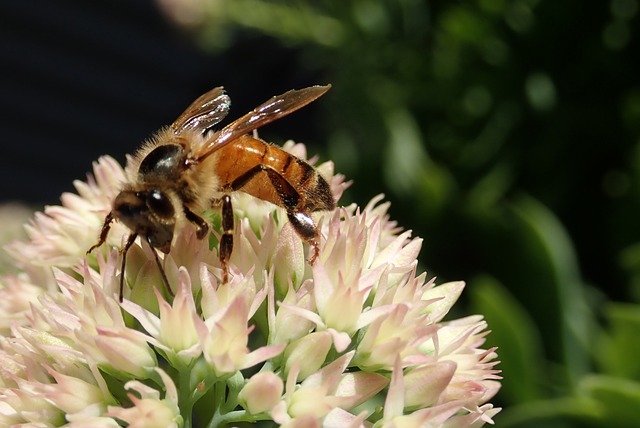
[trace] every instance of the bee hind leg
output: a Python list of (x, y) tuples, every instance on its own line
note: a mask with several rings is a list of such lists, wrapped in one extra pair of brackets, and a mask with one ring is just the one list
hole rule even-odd
[(312, 253), (309, 259), (309, 264), (314, 264), (319, 255), (319, 232), (313, 220), (308, 212), (300, 209), (300, 196), (296, 189), (280, 174), (276, 170), (265, 167), (266, 172), (283, 205), (287, 211), (287, 215), (290, 222), (297, 234), (312, 247)]
[(299, 206), (301, 198), (297, 190), (276, 170), (264, 164), (259, 164), (249, 170), (234, 180), (231, 185), (232, 190), (239, 190), (251, 180), (254, 176), (263, 171), (266, 173), (280, 200), (282, 206), (286, 209), (289, 220), (294, 229), (299, 236), (313, 248), (309, 261), (312, 265), (315, 262), (319, 254), (319, 232), (312, 218), (305, 210), (301, 210)]
[(307, 213), (301, 212), (288, 212), (287, 215), (291, 224), (294, 228), (294, 229), (301, 238), (312, 246), (312, 253), (309, 259), (309, 263), (312, 265), (314, 264), (319, 255), (319, 247), (318, 240), (319, 232), (312, 218)]

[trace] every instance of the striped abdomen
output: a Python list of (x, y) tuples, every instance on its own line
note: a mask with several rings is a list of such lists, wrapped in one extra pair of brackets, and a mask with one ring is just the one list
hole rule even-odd
[(215, 170), (220, 182), (220, 187), (222, 192), (241, 191), (289, 210), (309, 212), (324, 210), (333, 210), (335, 203), (329, 185), (312, 166), (276, 146), (271, 145), (261, 140), (246, 135), (215, 152), (216, 160)]

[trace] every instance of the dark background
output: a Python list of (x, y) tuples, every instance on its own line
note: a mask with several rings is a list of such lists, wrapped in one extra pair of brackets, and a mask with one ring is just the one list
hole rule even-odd
[[(234, 48), (223, 54), (213, 55), (199, 48), (193, 37), (176, 27), (163, 16), (153, 2), (142, 0), (89, 1), (71, 0), (40, 0), (18, 1), (0, 1), (0, 128), (2, 132), (2, 155), (0, 159), (0, 201), (19, 200), (37, 207), (58, 203), (60, 193), (73, 190), (72, 180), (84, 178), (99, 155), (108, 154), (124, 163), (126, 153), (132, 153), (142, 141), (162, 126), (170, 124), (197, 96), (215, 86), (224, 86), (232, 99), (232, 110), (227, 120), (238, 117), (272, 96), (288, 90), (323, 82), (295, 67), (295, 52), (277, 45), (273, 39), (257, 34), (238, 34)], [(317, 127), (310, 126), (315, 106), (297, 113), (297, 118), (265, 129), (265, 135), (285, 135), (289, 138), (310, 139)]]

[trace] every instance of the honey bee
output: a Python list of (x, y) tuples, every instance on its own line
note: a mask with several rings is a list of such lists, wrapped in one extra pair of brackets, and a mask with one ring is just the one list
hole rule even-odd
[(104, 243), (114, 220), (120, 221), (131, 230), (122, 250), (120, 289), (119, 300), (123, 298), (124, 276), (127, 253), (138, 236), (150, 246), (168, 292), (173, 295), (156, 249), (168, 255), (176, 229), (190, 222), (195, 228), (197, 238), (202, 239), (208, 234), (209, 225), (199, 214), (213, 206), (221, 206), (222, 231), (219, 246), (219, 257), (223, 273), (223, 281), (228, 282), (228, 264), (233, 248), (234, 217), (230, 193), (243, 192), (285, 209), (290, 223), (300, 238), (312, 247), (309, 263), (314, 263), (319, 253), (319, 232), (310, 214), (314, 211), (334, 210), (335, 202), (329, 184), (312, 166), (291, 154), (252, 135), (256, 129), (291, 113), (317, 99), (329, 90), (331, 85), (295, 89), (273, 97), (250, 112), (217, 131), (211, 132), (211, 128), (225, 118), (229, 111), (231, 102), (222, 87), (217, 87), (200, 96), (168, 127), (163, 128), (139, 148), (127, 167), (127, 181), (112, 203), (111, 211), (106, 216), (97, 243), (89, 249), (89, 253)]

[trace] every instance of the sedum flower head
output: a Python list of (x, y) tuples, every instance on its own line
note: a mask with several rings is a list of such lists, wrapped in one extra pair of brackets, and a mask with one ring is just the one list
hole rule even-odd
[[(0, 426), (145, 427), (231, 427), (242, 422), (270, 421), (274, 427), (361, 427), (482, 426), (499, 411), (489, 403), (499, 388), (495, 349), (483, 349), (487, 326), (480, 315), (443, 322), (465, 285), (460, 282), (438, 285), (416, 270), (421, 241), (400, 230), (387, 216), (388, 205), (378, 196), (363, 208), (352, 205), (314, 216), (321, 230), (320, 254), (313, 266), (307, 263), (308, 252), (280, 209), (243, 194), (233, 194), (236, 222), (229, 281), (224, 284), (217, 253), (219, 213), (207, 214), (214, 229), (210, 239), (198, 240), (189, 226), (177, 233), (170, 253), (161, 260), (174, 295), (167, 293), (150, 248), (135, 243), (129, 252), (125, 272), (120, 272), (120, 250), (128, 231), (116, 222), (104, 247), (89, 257), (84, 253), (95, 242), (105, 215), (124, 178), (124, 170), (112, 158), (104, 157), (94, 164), (94, 172), (87, 182), (75, 182), (77, 194), (63, 194), (61, 206), (47, 207), (25, 227), (29, 238), (7, 246), (18, 272), (0, 277)], [(318, 166), (338, 199), (347, 185), (328, 162)], [(305, 159), (305, 146), (288, 143), (284, 148)], [(120, 275), (125, 276), (124, 302), (118, 301)]]

